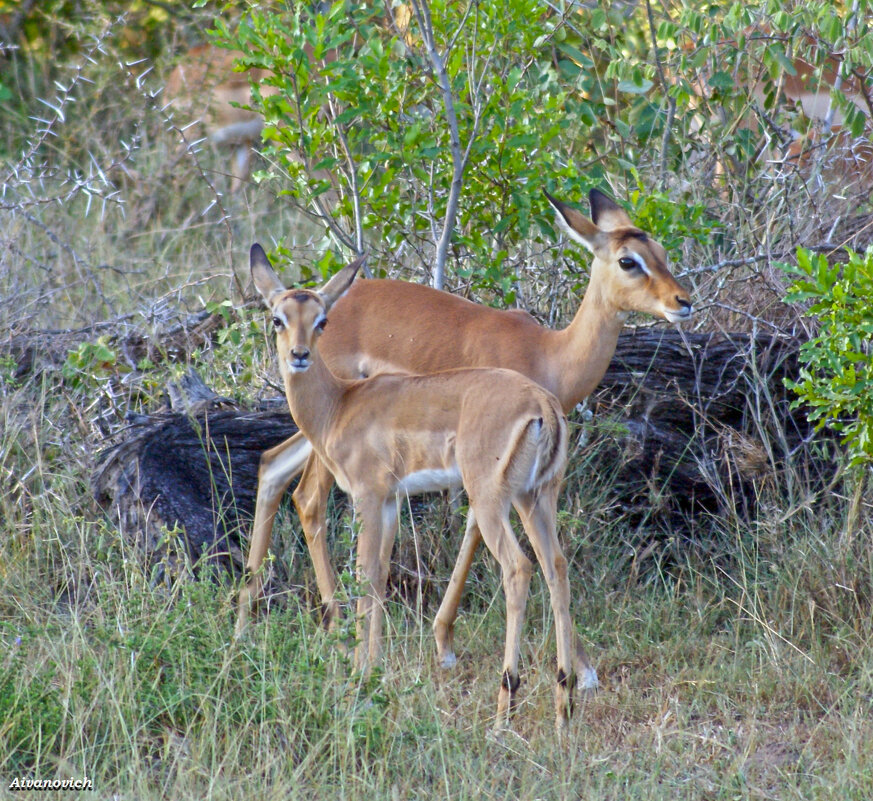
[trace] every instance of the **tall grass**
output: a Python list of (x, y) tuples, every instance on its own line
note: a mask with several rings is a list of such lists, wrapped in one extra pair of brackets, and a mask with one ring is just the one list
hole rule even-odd
[[(293, 594), (261, 617), (242, 641), (232, 639), (235, 588), (220, 574), (157, 584), (127, 543), (105, 524), (84, 495), (87, 461), (69, 442), (69, 401), (46, 391), (32, 413), (15, 418), (8, 411), (40, 396), (26, 386), (6, 396), (1, 467), (5, 482), (0, 508), (9, 533), (0, 543), (3, 592), (0, 602), (0, 776), (91, 777), (96, 798), (235, 798), (255, 785), (277, 798), (467, 797), (570, 798), (866, 798), (873, 788), (870, 751), (873, 656), (871, 652), (869, 509), (853, 521), (849, 499), (835, 496), (785, 510), (774, 508), (749, 524), (738, 519), (714, 521), (696, 538), (721, 538), (717, 559), (709, 546), (646, 536), (615, 517), (606, 504), (609, 481), (576, 474), (562, 495), (562, 535), (571, 555), (575, 621), (603, 681), (602, 691), (582, 703), (565, 743), (555, 740), (550, 711), (553, 675), (549, 597), (539, 577), (534, 582), (524, 640), (522, 700), (513, 731), (497, 739), (489, 734), (498, 679), (503, 613), (499, 580), (488, 557), (478, 562), (457, 629), (459, 668), (449, 675), (435, 668), (428, 626), (437, 597), (427, 596), (421, 609), (397, 597), (389, 603), (388, 649), (383, 672), (365, 684), (354, 674), (335, 637), (321, 630), (311, 608)], [(418, 523), (415, 534), (425, 540), (443, 535)]]
[[(571, 564), (574, 621), (602, 679), (602, 691), (582, 702), (563, 743), (553, 735), (551, 623), (547, 591), (535, 577), (524, 634), (521, 702), (512, 732), (491, 736), (504, 618), (499, 578), (488, 556), (477, 560), (456, 632), (459, 666), (452, 674), (435, 668), (429, 626), (439, 593), (391, 596), (383, 671), (365, 683), (352, 670), (337, 636), (320, 630), (307, 593), (290, 593), (260, 617), (243, 640), (232, 639), (235, 587), (219, 572), (200, 571), (161, 581), (107, 522), (90, 496), (89, 473), (104, 435), (123, 426), (125, 413), (154, 407), (173, 365), (122, 366), (74, 384), (62, 377), (57, 360), (43, 352), (24, 374), (3, 350), (0, 376), (0, 798), (14, 778), (90, 778), (94, 787), (84, 797), (132, 799), (344, 798), (563, 799), (867, 799), (873, 796), (873, 618), (873, 510), (863, 484), (842, 480), (833, 491), (810, 493), (800, 465), (785, 464), (784, 449), (763, 420), (760, 435), (787, 477), (780, 487), (762, 483), (752, 520), (726, 508), (682, 532), (617, 507), (595, 455), (612, 433), (604, 425), (574, 454), (561, 502), (561, 533)], [(101, 322), (153, 332), (212, 301), (238, 300), (239, 257), (255, 237), (274, 236), (310, 248), (280, 204), (250, 188), (215, 205), (215, 187), (226, 187), (220, 152), (179, 158), (174, 130), (144, 89), (159, 82), (118, 67), (111, 24), (103, 37), (57, 138), (40, 143), (39, 157), (22, 163), (4, 198), (0, 266), (0, 327), (12, 334), (76, 328), (74, 342), (96, 339)], [(252, 397), (252, 376), (270, 376), (269, 355), (258, 336), (188, 355), (219, 389)], [(433, 508), (403, 525), (402, 559), (448, 566), (456, 547)], [(735, 313), (750, 285), (736, 274), (702, 279), (697, 293), (716, 304), (709, 322), (749, 323), (749, 316)], [(293, 563), (294, 583), (313, 583), (293, 515), (282, 515), (276, 552)], [(52, 96), (54, 76), (18, 55), (13, 74), (31, 98)], [(33, 109), (24, 101), (2, 133), (5, 153), (26, 152)], [(87, 170), (92, 154), (101, 166), (118, 162), (116, 173), (75, 189), (69, 170)], [(718, 262), (717, 245), (687, 244), (686, 265)], [(739, 241), (756, 238), (751, 211), (733, 208)], [(339, 537), (335, 562), (345, 564), (350, 545)], [(133, 131), (137, 147), (127, 152), (119, 142)], [(52, 166), (38, 183), (32, 170), (41, 162)], [(698, 187), (700, 201), (717, 210), (720, 204)], [(755, 212), (777, 225), (776, 207)]]

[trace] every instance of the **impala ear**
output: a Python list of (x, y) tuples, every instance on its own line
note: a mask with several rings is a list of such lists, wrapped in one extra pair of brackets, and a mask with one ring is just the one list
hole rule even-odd
[(365, 254), (356, 260), (343, 268), (327, 281), (328, 282), (318, 291), (325, 303), (326, 311), (330, 309), (336, 301), (348, 291), (352, 284), (359, 270), (366, 261), (367, 255)]
[(273, 295), (284, 292), (285, 288), (272, 266), (260, 244), (254, 243), (250, 251), (250, 271), (255, 286), (269, 307)]
[(592, 252), (601, 244), (602, 233), (596, 224), (587, 218), (579, 211), (556, 199), (544, 190), (544, 194), (556, 211), (556, 222), (560, 230), (569, 238), (585, 247)]
[(604, 231), (609, 231), (625, 227), (633, 227), (633, 224), (624, 209), (608, 196), (599, 190), (593, 188), (589, 193), (589, 201), (591, 209), (592, 220), (597, 227)]

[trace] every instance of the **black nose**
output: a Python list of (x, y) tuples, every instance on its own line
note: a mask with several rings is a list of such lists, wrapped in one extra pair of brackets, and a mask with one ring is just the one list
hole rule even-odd
[(303, 361), (308, 359), (311, 351), (307, 348), (296, 348), (291, 350), (291, 354), (293, 358), (297, 361)]
[(684, 309), (692, 309), (692, 304), (689, 300), (676, 296), (676, 300), (680, 307)]

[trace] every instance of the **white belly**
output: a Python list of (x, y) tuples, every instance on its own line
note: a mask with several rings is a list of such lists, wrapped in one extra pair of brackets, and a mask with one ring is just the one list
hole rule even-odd
[(451, 469), (430, 469), (413, 472), (403, 478), (398, 484), (398, 491), (413, 495), (426, 492), (433, 492), (448, 489), (457, 489), (463, 486), (459, 469), (455, 468)]

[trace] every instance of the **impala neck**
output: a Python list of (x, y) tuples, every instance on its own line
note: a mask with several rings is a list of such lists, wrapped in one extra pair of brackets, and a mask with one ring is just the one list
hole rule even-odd
[(627, 312), (620, 311), (605, 299), (597, 285), (593, 282), (588, 288), (573, 320), (567, 328), (554, 332), (556, 347), (554, 351), (557, 357), (555, 367), (560, 371), (556, 377), (557, 396), (566, 412), (590, 395), (602, 380), (616, 349), (619, 334), (628, 316)]
[(305, 372), (295, 374), (283, 368), (285, 392), (291, 414), (298, 427), (313, 444), (324, 442), (327, 433), (331, 428), (331, 421), (346, 391), (348, 382), (342, 380), (333, 375), (316, 350), (313, 363)]

